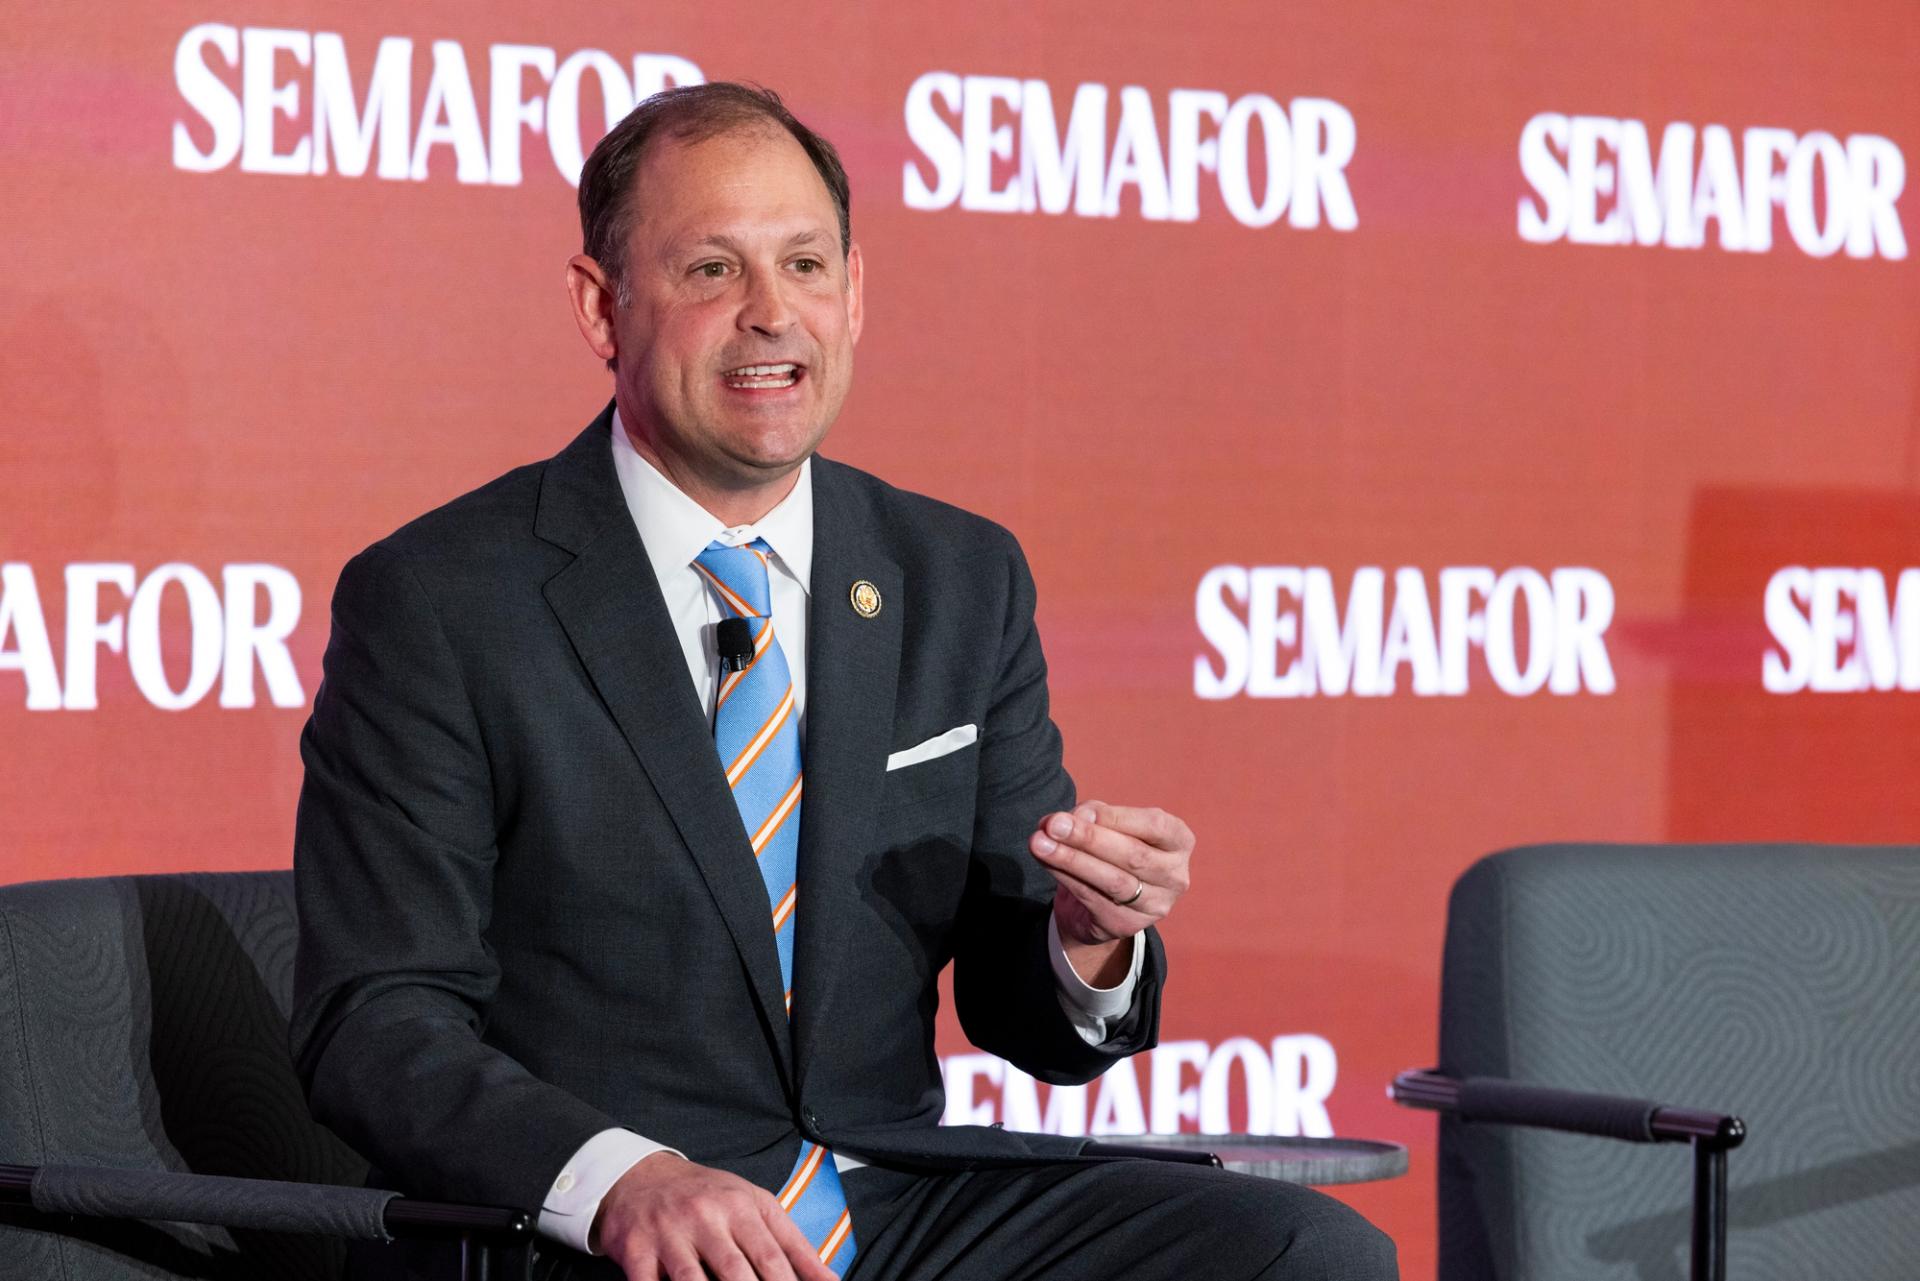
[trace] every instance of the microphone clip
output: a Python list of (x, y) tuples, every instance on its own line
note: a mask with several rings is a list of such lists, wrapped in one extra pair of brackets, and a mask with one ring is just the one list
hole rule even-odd
[(751, 624), (745, 618), (729, 617), (718, 622), (715, 635), (716, 648), (722, 673), (740, 672), (750, 665), (755, 655), (755, 646)]

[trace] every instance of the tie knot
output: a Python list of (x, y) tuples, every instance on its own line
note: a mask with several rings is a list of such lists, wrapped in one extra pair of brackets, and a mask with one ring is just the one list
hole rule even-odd
[(694, 563), (725, 610), (735, 617), (766, 617), (770, 615), (769, 548), (764, 539), (757, 538), (749, 544), (733, 547), (715, 541), (698, 555)]

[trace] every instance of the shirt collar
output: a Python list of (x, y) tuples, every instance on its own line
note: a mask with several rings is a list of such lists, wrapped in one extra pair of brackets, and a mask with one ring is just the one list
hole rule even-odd
[(762, 537), (778, 560), (809, 593), (813, 535), (813, 500), (810, 457), (803, 462), (792, 490), (773, 510), (751, 525), (729, 528), (682, 491), (634, 449), (616, 407), (612, 416), (612, 445), (615, 469), (627, 507), (658, 581), (665, 584), (671, 574), (685, 571), (712, 541), (740, 545)]

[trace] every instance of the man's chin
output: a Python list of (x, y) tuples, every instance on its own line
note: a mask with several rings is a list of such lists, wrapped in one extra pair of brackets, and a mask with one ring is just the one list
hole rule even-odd
[(812, 452), (811, 447), (804, 450), (788, 449), (773, 451), (729, 451), (713, 460), (706, 469), (710, 482), (721, 489), (743, 494), (775, 487), (791, 479)]
[(763, 483), (789, 474), (815, 452), (826, 435), (824, 429), (776, 433), (760, 433), (744, 441), (738, 441), (727, 451), (728, 459), (747, 481), (756, 478)]
[(735, 470), (743, 487), (756, 488), (782, 480), (792, 475), (815, 450), (811, 446), (802, 452), (734, 458)]

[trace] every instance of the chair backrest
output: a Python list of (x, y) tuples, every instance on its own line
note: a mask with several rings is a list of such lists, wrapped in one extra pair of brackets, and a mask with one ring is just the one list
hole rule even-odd
[[(1461, 877), (1450, 899), (1443, 976), (1440, 1068), (1454, 1076), (1485, 1075), (1739, 1114), (1751, 1137), (1730, 1155), (1729, 1276), (1746, 1281), (1835, 1277), (1910, 1281), (1920, 1256), (1920, 849), (1799, 846), (1587, 846), (1531, 847), (1486, 857)], [(1691, 1161), (1684, 1146), (1639, 1144), (1445, 1119), (1440, 1132), (1441, 1281), (1589, 1278), (1677, 1281), (1687, 1275)]]
[[(286, 1033), (297, 935), (291, 872), (114, 877), (0, 887), (0, 1164), (71, 1163), (348, 1184), (364, 1180), (366, 1163), (311, 1119), (289, 1058)], [(199, 1227), (75, 1222), (59, 1235), (0, 1222), (0, 1274), (82, 1281), (128, 1278), (317, 1278), (338, 1276), (345, 1253), (337, 1242)]]

